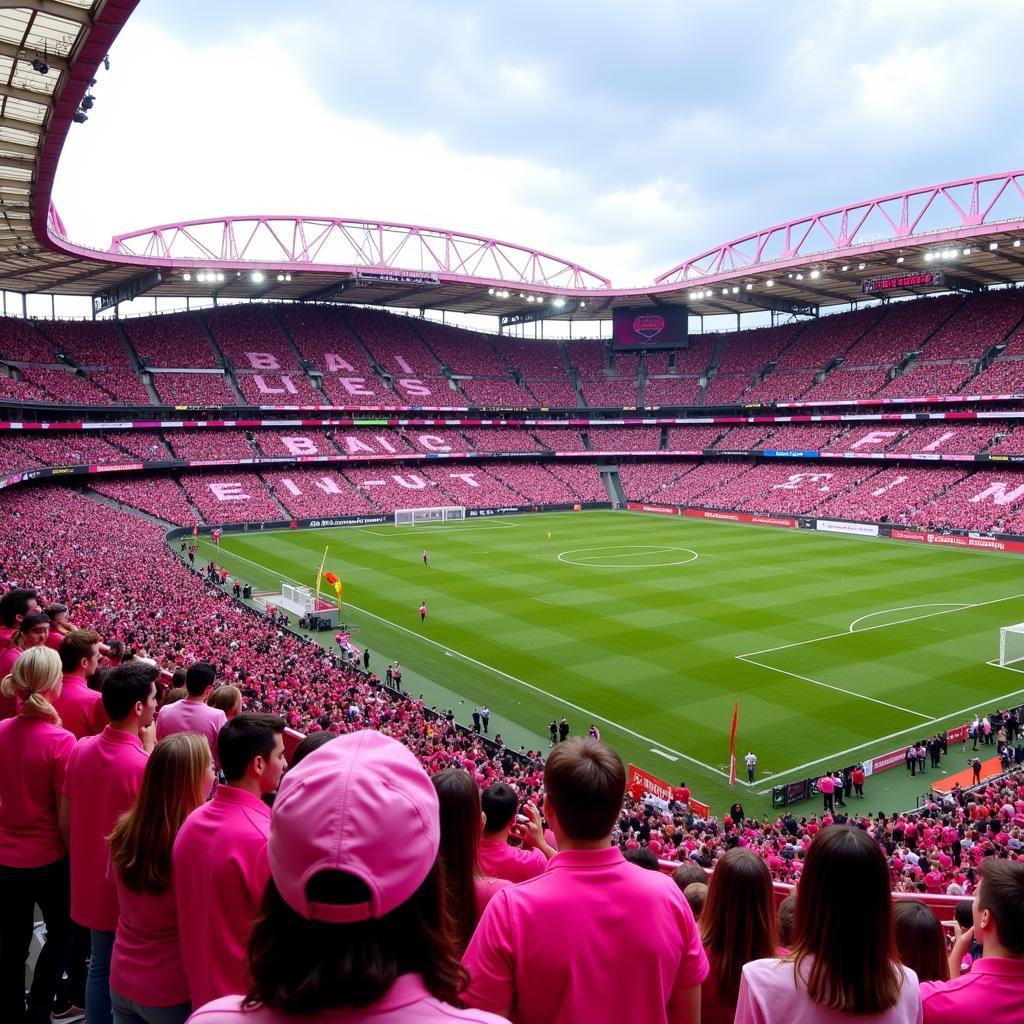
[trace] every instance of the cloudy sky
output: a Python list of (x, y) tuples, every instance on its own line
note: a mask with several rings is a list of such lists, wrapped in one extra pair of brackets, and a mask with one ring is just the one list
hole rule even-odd
[(296, 213), (374, 218), (446, 227), (531, 245), (583, 264), (623, 286), (650, 282), (656, 273), (738, 235), (832, 206), (910, 187), (1023, 166), (1019, 89), (1014, 81), (1024, 29), (1024, 3), (867, 2), (615, 3), (596, 0), (505, 5), (435, 0), (290, 0), (143, 0), (111, 51), (111, 71), (99, 71), (91, 120), (71, 131), (54, 195), (72, 240), (106, 247), (112, 234), (169, 221), (227, 214)]

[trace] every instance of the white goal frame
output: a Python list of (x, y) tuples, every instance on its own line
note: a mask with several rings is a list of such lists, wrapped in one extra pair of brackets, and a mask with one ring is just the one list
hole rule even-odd
[(1024, 622), (1000, 628), (999, 649), (999, 666), (1004, 667), (1024, 660)]
[(395, 509), (394, 514), (394, 523), (395, 527), (406, 525), (413, 526), (427, 524), (466, 520), (466, 508), (462, 506), (439, 506), (433, 507), (402, 509)]

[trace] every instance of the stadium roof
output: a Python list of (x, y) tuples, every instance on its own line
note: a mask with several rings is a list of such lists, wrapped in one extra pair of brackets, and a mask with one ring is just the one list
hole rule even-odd
[(909, 295), (1024, 281), (1024, 169), (896, 193), (787, 222), (710, 249), (661, 274), (651, 286), (618, 289), (597, 272), (529, 247), (444, 229), (324, 216), (237, 216), (171, 224), (115, 236), (107, 252), (74, 245), (50, 200), (63, 143), (102, 60), (139, 0), (38, 0), (17, 4), (0, 0), (0, 287), (9, 291), (102, 296), (109, 303), (138, 295), (329, 300), (529, 318), (607, 318), (615, 307), (687, 306), (697, 316), (772, 310), (794, 314), (865, 299), (865, 281), (874, 282), (874, 295)]

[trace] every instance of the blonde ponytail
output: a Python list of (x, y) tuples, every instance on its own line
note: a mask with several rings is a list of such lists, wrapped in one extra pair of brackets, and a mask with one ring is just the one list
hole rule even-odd
[(5, 696), (11, 697), (17, 695), (23, 703), (21, 714), (29, 718), (37, 717), (46, 719), (58, 726), (62, 724), (59, 714), (47, 697), (62, 679), (61, 661), (57, 652), (45, 645), (24, 651), (15, 661), (11, 672), (0, 685)]

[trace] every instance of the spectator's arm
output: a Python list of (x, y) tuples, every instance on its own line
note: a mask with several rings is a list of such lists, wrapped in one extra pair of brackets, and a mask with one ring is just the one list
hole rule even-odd
[(70, 804), (67, 796), (62, 796), (60, 800), (58, 819), (58, 828), (65, 846), (69, 853), (71, 848), (70, 843)]
[(700, 1024), (701, 1018), (701, 986), (697, 985), (684, 989), (676, 988), (672, 996), (668, 1011), (668, 1019), (671, 1024)]
[(523, 808), (525, 816), (530, 820), (525, 824), (515, 824), (514, 830), (527, 841), (530, 846), (540, 851), (548, 859), (554, 856), (557, 851), (548, 842), (541, 821), (539, 812), (532, 803), (526, 803)]
[(463, 963), (470, 976), (469, 984), (461, 996), (466, 1005), (507, 1017), (515, 999), (515, 968), (512, 951), (507, 939), (513, 930), (508, 921), (503, 891), (499, 891), (485, 909), (464, 956)]
[(958, 933), (948, 957), (949, 977), (954, 980), (962, 975), (962, 961), (970, 949), (974, 938), (974, 930), (973, 926), (965, 931), (960, 931), (959, 927), (955, 928)]

